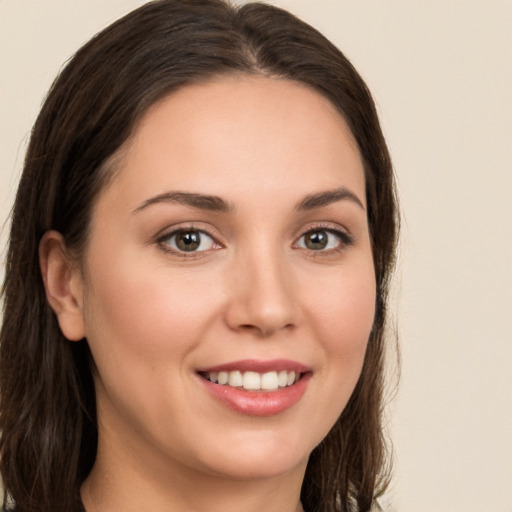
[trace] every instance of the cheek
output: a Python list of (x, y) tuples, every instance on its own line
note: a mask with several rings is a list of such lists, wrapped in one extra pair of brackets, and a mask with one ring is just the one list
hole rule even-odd
[(332, 411), (331, 422), (335, 420), (347, 403), (360, 375), (368, 341), (374, 321), (376, 296), (376, 290), (373, 263), (351, 269), (346, 275), (324, 281), (324, 293), (316, 293), (310, 300), (312, 315), (311, 326), (322, 345), (325, 358), (319, 371), (325, 379), (324, 406)]
[(87, 312), (86, 325), (89, 329), (88, 338), (93, 344), (95, 339), (102, 339), (112, 346), (122, 346), (123, 353), (132, 354), (143, 359), (164, 357), (166, 353), (178, 354), (182, 348), (190, 349), (198, 331), (206, 327), (206, 313), (211, 311), (213, 304), (204, 292), (201, 280), (191, 273), (171, 272), (162, 265), (149, 264), (140, 258), (131, 258), (124, 256), (113, 262), (106, 258), (102, 259), (102, 265), (95, 264), (92, 260), (90, 267), (95, 269), (90, 279), (91, 285), (86, 296)]
[(375, 278), (372, 264), (369, 262), (365, 265), (349, 269), (344, 273), (325, 279), (322, 287), (317, 287), (317, 291), (310, 296), (310, 310), (314, 312), (314, 321), (315, 329), (327, 343), (333, 356), (340, 355), (353, 351), (357, 352), (364, 351), (373, 324), (375, 312), (376, 292)]
[(155, 263), (153, 259), (133, 258), (128, 253), (118, 252), (113, 259), (103, 252), (97, 251), (89, 260), (90, 276), (87, 283), (84, 306), (86, 334), (98, 372), (96, 376), (96, 387), (104, 418), (117, 418), (114, 409), (128, 415), (132, 424), (138, 424), (144, 417), (152, 425), (167, 425), (169, 420), (165, 413), (186, 406), (180, 402), (186, 394), (182, 389), (185, 381), (184, 377), (190, 369), (189, 361), (211, 323), (215, 309), (213, 294), (205, 293), (203, 282), (196, 274), (171, 270), (160, 262)]

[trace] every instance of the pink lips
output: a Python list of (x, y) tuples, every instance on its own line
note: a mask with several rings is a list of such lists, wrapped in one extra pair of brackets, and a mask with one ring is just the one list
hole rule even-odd
[(224, 405), (233, 410), (247, 415), (260, 416), (269, 416), (278, 414), (288, 409), (298, 402), (306, 391), (311, 375), (311, 369), (299, 363), (289, 360), (280, 359), (269, 361), (245, 360), (199, 369), (198, 374), (214, 372), (240, 370), (241, 372), (250, 371), (261, 373), (272, 371), (294, 371), (301, 374), (301, 378), (293, 385), (272, 391), (248, 391), (244, 389), (232, 387), (211, 382), (205, 378), (200, 377), (202, 383), (209, 394)]
[(285, 359), (277, 359), (275, 360), (264, 361), (256, 360), (245, 360), (235, 361), (211, 367), (198, 369), (199, 373), (240, 370), (241, 372), (248, 371), (252, 371), (260, 373), (264, 373), (270, 371), (280, 371), (284, 370), (289, 371), (294, 371), (297, 373), (303, 373), (310, 372), (311, 369), (297, 362)]

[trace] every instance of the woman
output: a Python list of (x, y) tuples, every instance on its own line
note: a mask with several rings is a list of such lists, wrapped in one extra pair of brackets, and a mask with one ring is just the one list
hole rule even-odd
[(34, 128), (14, 208), (4, 290), (5, 312), (1, 336), (1, 467), (8, 508), (18, 511), (206, 510), (369, 511), (387, 485), (386, 456), (380, 423), (387, 291), (396, 242), (396, 210), (391, 163), (370, 94), (350, 62), (318, 32), (280, 9), (256, 3), (237, 8), (218, 0), (166, 0), (148, 3), (104, 30), (78, 51), (53, 85)]

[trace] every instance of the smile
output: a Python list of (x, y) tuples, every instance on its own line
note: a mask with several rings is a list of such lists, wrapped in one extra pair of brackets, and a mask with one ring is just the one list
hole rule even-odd
[(218, 403), (238, 413), (253, 416), (272, 416), (282, 413), (291, 408), (301, 400), (309, 385), (313, 373), (311, 369), (297, 362), (283, 359), (275, 359), (270, 361), (242, 360), (236, 361), (208, 368), (202, 368), (196, 372), (207, 393)]
[(271, 371), (263, 373), (248, 371), (235, 370), (233, 371), (207, 372), (200, 374), (206, 379), (213, 383), (236, 388), (242, 388), (248, 391), (274, 391), (279, 389), (288, 387), (296, 383), (300, 378), (300, 372), (282, 370), (280, 371)]

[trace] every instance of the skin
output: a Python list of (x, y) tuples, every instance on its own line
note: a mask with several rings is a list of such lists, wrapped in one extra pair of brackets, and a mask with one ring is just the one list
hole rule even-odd
[[(157, 103), (143, 116), (122, 155), (115, 177), (98, 196), (93, 212), (87, 248), (79, 263), (67, 257), (61, 235), (49, 231), (41, 242), (41, 264), (48, 296), (64, 333), (70, 340), (88, 339), (97, 369), (94, 376), (98, 403), (99, 443), (96, 463), (82, 490), (87, 511), (141, 510), (204, 511), (301, 511), (299, 492), (309, 454), (328, 432), (348, 401), (360, 373), (375, 310), (375, 278), (365, 207), (365, 180), (360, 154), (346, 123), (329, 101), (301, 84), (267, 77), (222, 77), (201, 85), (188, 86)], [(243, 359), (269, 360), (279, 358), (295, 360), (311, 369), (305, 393), (297, 403), (280, 414), (258, 417), (231, 410), (206, 392), (197, 369)], [(175, 191), (218, 196), (230, 205), (230, 211), (211, 211), (174, 201), (148, 201), (162, 194)], [(179, 227), (206, 232), (200, 251), (179, 253), (168, 234)], [(353, 194), (311, 209), (296, 209), (308, 195), (342, 189)], [(328, 237), (329, 245), (321, 250), (308, 248), (304, 234), (314, 229)]]

